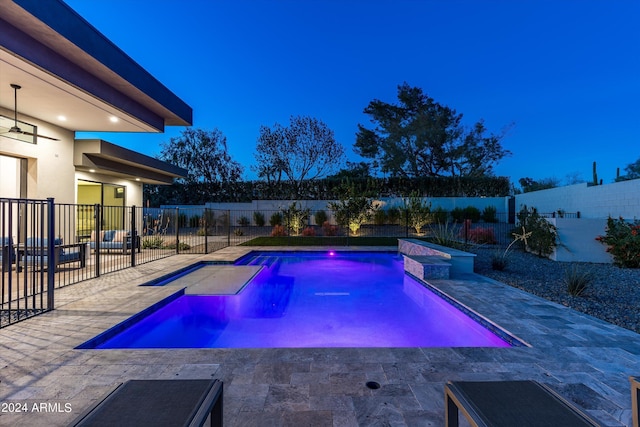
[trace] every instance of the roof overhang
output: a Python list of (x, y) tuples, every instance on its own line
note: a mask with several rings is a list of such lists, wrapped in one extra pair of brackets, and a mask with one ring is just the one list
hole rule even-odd
[[(192, 109), (75, 12), (61, 0), (0, 0), (0, 106), (13, 111), (14, 102), (12, 82), (23, 86), (18, 93), (18, 113), (38, 118), (72, 131), (140, 132), (163, 132), (165, 126), (188, 126), (192, 124)], [(58, 116), (66, 116), (66, 122), (59, 121)], [(117, 122), (111, 121), (112, 116), (118, 118)]]
[(149, 184), (171, 184), (175, 178), (187, 177), (187, 170), (162, 161), (99, 139), (81, 139), (75, 140), (74, 149), (74, 163), (76, 170), (120, 177), (125, 179), (138, 181)]

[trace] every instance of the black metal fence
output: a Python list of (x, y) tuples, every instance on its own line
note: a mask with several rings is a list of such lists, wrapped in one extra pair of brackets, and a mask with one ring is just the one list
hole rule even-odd
[(48, 225), (53, 223), (53, 200), (0, 199), (0, 243), (2, 247), (1, 256), (0, 299), (0, 327), (34, 316), (53, 309), (54, 303), (53, 287), (54, 283), (52, 264), (56, 255), (53, 247), (47, 243), (55, 240), (53, 228)]
[[(240, 210), (218, 210), (201, 207), (185, 208), (154, 208), (69, 204), (57, 204), (52, 200), (0, 199), (1, 289), (0, 328), (54, 308), (54, 289), (148, 262), (178, 254), (207, 254), (228, 246), (238, 245), (258, 237), (315, 236), (384, 237), (431, 237), (435, 239), (485, 245), (506, 246), (513, 240), (513, 216), (497, 213), (490, 216), (466, 216), (459, 211), (451, 212), (435, 211), (421, 217), (396, 210), (378, 211), (367, 218), (356, 216), (338, 221), (331, 211), (318, 210), (314, 211), (290, 209), (268, 211)], [(558, 212), (539, 215), (549, 217), (579, 218), (579, 214)]]

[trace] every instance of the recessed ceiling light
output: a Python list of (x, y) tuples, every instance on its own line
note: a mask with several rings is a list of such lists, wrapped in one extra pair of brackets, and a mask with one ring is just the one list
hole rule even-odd
[(95, 169), (89, 169), (89, 172), (94, 173), (96, 172)]
[(117, 117), (113, 116), (112, 117), (111, 115), (110, 120), (112, 123), (116, 123), (120, 120)]
[(136, 181), (140, 181), (140, 178), (135, 178)]
[(60, 121), (67, 121), (67, 120), (66, 116), (62, 115), (60, 115), (56, 118)]

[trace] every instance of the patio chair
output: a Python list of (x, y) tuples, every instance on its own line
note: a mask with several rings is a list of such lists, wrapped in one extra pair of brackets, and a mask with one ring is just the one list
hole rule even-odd
[(123, 427), (154, 426), (158, 427), (187, 426), (203, 426), (208, 419), (211, 426), (222, 426), (223, 384), (220, 380), (130, 380), (120, 385), (97, 404), (86, 411), (73, 421), (69, 426), (114, 426)]
[(13, 241), (11, 237), (0, 237), (0, 244), (1, 248), (0, 255), (0, 261), (3, 271), (7, 271), (11, 269), (11, 265), (15, 263), (16, 259), (16, 255), (15, 248)]
[(510, 427), (515, 426), (541, 427), (556, 426), (570, 427), (577, 426), (595, 426), (599, 425), (576, 407), (547, 386), (534, 381), (497, 381), (493, 382), (450, 382), (445, 385), (445, 426), (450, 427), (458, 427), (458, 410), (462, 413), (472, 426)]

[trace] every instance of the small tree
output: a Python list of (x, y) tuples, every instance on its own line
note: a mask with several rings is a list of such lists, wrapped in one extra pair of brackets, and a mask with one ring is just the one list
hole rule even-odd
[(353, 235), (357, 235), (362, 225), (370, 220), (374, 214), (376, 209), (373, 204), (373, 200), (357, 193), (354, 187), (348, 184), (342, 184), (341, 189), (342, 196), (340, 200), (336, 202), (329, 202), (328, 205), (334, 214), (337, 223), (344, 227), (348, 227)]
[(286, 227), (290, 230), (292, 230), (294, 235), (299, 235), (301, 230), (306, 226), (306, 223), (309, 217), (310, 212), (309, 208), (302, 209), (296, 202), (293, 202), (287, 209), (283, 209), (282, 212), (285, 222)]
[(422, 228), (432, 222), (433, 218), (431, 214), (431, 203), (427, 201), (416, 193), (412, 193), (408, 198), (403, 199), (403, 212), (405, 216), (405, 220), (407, 224), (415, 229), (416, 234), (422, 234)]

